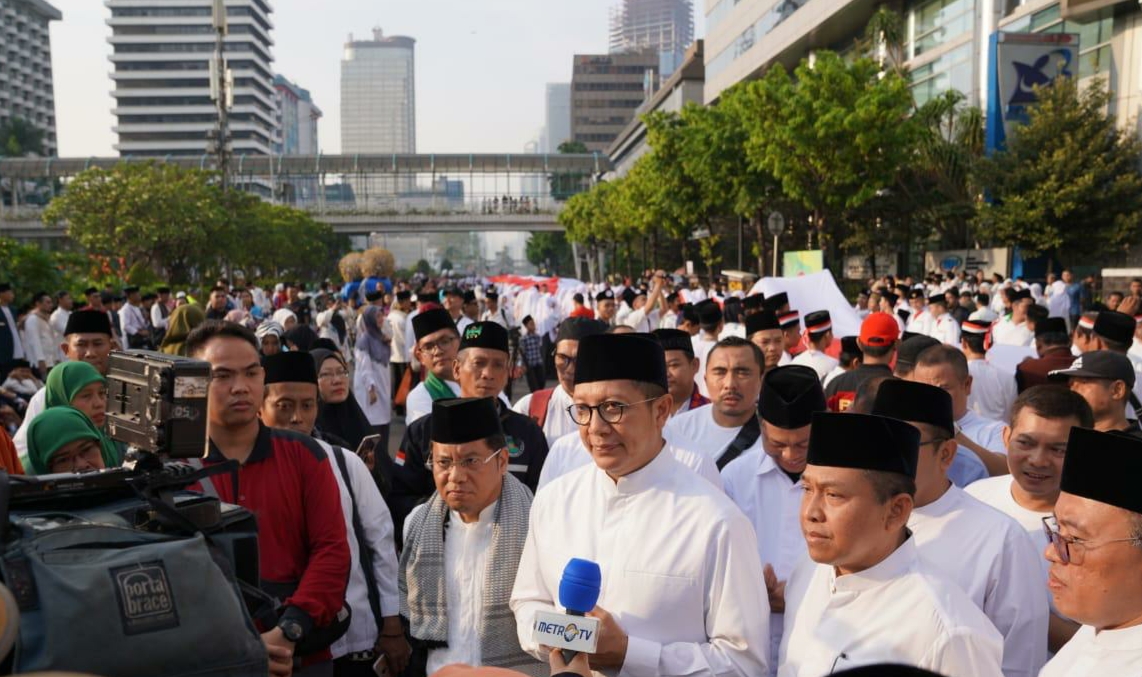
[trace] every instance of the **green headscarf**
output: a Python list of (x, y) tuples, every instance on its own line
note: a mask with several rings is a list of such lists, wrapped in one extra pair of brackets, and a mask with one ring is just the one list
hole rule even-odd
[(49, 372), (45, 390), (45, 404), (47, 408), (69, 406), (77, 394), (85, 387), (93, 383), (106, 383), (106, 379), (89, 362), (79, 361), (68, 361), (58, 365)]
[[(50, 473), (50, 459), (62, 447), (77, 440), (88, 439), (103, 441), (104, 437), (85, 414), (69, 406), (60, 406), (47, 409), (33, 419), (29, 426), (27, 438), (28, 450), (27, 454), (32, 474), (39, 475)], [(108, 464), (104, 451), (104, 464), (108, 467), (113, 467)]]
[[(84, 387), (93, 383), (106, 383), (106, 379), (89, 363), (81, 361), (68, 361), (55, 366), (49, 373), (45, 388), (45, 405), (48, 411), (54, 408), (71, 408), (71, 402)], [(121, 456), (118, 446), (106, 433), (99, 429), (88, 419), (92, 428), (99, 432), (103, 459), (105, 467), (114, 467), (119, 465)]]
[(163, 353), (182, 356), (187, 356), (186, 352), (185, 341), (193, 329), (206, 321), (205, 313), (200, 306), (193, 304), (185, 304), (174, 309), (168, 319), (168, 328), (159, 349)]

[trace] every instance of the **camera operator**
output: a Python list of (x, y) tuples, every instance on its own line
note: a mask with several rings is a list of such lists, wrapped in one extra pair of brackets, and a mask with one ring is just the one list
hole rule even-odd
[[(384, 654), (393, 673), (400, 673), (407, 663), (411, 650), (405, 639), (399, 616), (399, 596), (397, 588), (397, 564), (391, 516), (364, 461), (345, 449), (321, 443), (335, 466), (352, 557), (350, 577), (346, 596), (352, 611), (351, 625), (345, 636), (332, 645), (336, 677), (373, 677), (373, 663), (380, 654)], [(313, 436), (318, 412), (318, 376), (314, 361), (308, 353), (290, 352), (264, 357), (266, 395), (259, 414), (266, 425)]]
[[(260, 576), (265, 591), (281, 599), (284, 610), (275, 625), (261, 634), (270, 660), (270, 673), (276, 677), (289, 677), (293, 671), (295, 645), (336, 621), (344, 601), (351, 557), (334, 471), (323, 448), (315, 440), (294, 432), (268, 428), (257, 419), (264, 397), (264, 376), (253, 331), (233, 323), (207, 321), (191, 332), (186, 341), (188, 356), (208, 362), (211, 369), (207, 411), (209, 446), (205, 466), (235, 459), (241, 464), (238, 483), (231, 483), (224, 474), (210, 483), (221, 500), (242, 506), (258, 516)], [(326, 648), (302, 658), (300, 675), (333, 675), (331, 652)]]

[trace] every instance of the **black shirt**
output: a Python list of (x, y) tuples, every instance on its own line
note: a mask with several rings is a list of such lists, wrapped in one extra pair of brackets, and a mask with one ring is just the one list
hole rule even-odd
[[(386, 497), (392, 515), (398, 544), (402, 542), (404, 520), (411, 511), (435, 492), (433, 473), (424, 465), (430, 456), (431, 418), (430, 414), (413, 422), (407, 428), (392, 466), (392, 493)], [(510, 410), (500, 402), (501, 424), (507, 440), (509, 455), (508, 471), (534, 492), (537, 487), (541, 470), (548, 453), (548, 445), (542, 429), (528, 417)]]

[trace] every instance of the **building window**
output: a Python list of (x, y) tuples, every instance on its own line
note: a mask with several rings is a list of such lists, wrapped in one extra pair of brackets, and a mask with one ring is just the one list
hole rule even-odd
[(975, 0), (929, 0), (912, 8), (909, 17), (909, 57), (914, 58), (971, 32), (975, 9)]
[[(1114, 25), (1113, 8), (1105, 8), (1093, 16), (1088, 22), (1061, 21), (1058, 5), (1031, 15), (1029, 26), (1031, 32), (1054, 33), (1078, 33), (1080, 51), (1078, 75), (1080, 80), (1097, 74), (1109, 74), (1113, 55), (1110, 42), (1113, 36)], [(1108, 86), (1113, 88), (1114, 82), (1108, 82)]]
[(915, 102), (919, 106), (949, 90), (956, 90), (970, 97), (973, 89), (973, 76), (972, 45), (968, 43), (951, 51), (928, 63), (912, 69), (910, 74)]

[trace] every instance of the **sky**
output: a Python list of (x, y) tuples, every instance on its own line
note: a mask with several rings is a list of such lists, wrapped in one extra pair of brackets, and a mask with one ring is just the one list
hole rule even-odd
[[(350, 32), (358, 39), (369, 38), (373, 27), (381, 27), (387, 35), (404, 35), (416, 38), (417, 152), (522, 152), (525, 143), (536, 138), (544, 122), (545, 83), (570, 81), (573, 53), (606, 53), (609, 9), (618, 0), (272, 0), (274, 70), (308, 90), (324, 115), (318, 126), (322, 153), (340, 153), (339, 82), (341, 52)], [(108, 18), (111, 11), (97, 0), (51, 0), (61, 11), (64, 19), (51, 25), (59, 155), (72, 157), (114, 156), (113, 107)], [(698, 38), (705, 33), (700, 8), (695, 19)]]

